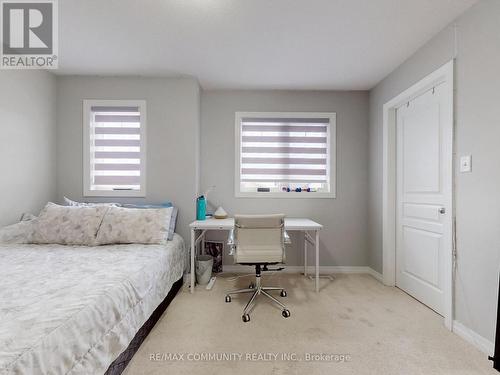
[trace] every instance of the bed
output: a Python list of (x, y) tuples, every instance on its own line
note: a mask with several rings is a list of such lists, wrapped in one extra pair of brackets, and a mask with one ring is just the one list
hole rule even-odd
[(18, 244), (0, 244), (0, 373), (5, 374), (104, 374), (115, 374), (121, 371), (175, 294), (181, 284), (186, 258), (185, 246), (181, 237), (175, 234), (173, 240), (161, 245), (130, 244), (126, 245), (84, 246)]

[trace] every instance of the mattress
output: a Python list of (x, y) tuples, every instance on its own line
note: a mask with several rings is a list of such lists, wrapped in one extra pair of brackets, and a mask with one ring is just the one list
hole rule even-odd
[(182, 277), (186, 258), (184, 242), (178, 234), (165, 245), (113, 245), (92, 247), (16, 244), (0, 245), (0, 374), (102, 374), (128, 345), (136, 333), (168, 293), (175, 281)]

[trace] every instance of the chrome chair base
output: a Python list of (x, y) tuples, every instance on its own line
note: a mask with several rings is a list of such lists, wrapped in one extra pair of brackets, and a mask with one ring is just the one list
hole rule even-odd
[(281, 297), (286, 297), (287, 295), (286, 291), (282, 288), (278, 287), (271, 287), (261, 286), (261, 279), (260, 275), (257, 275), (256, 280), (256, 284), (250, 284), (249, 288), (240, 289), (228, 291), (225, 298), (225, 302), (227, 303), (231, 302), (231, 295), (247, 293), (251, 293), (252, 294), (250, 299), (244, 308), (242, 318), (243, 322), (250, 322), (250, 316), (249, 314), (255, 305), (256, 298), (260, 295), (266, 297), (276, 304), (281, 308), (283, 317), (287, 318), (291, 316), (290, 312), (283, 303), (269, 293), (267, 292), (274, 291), (281, 291), (280, 294)]

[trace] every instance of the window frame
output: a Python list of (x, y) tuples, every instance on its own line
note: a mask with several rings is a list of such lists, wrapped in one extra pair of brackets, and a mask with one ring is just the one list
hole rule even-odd
[[(235, 198), (272, 198), (299, 199), (336, 198), (336, 112), (235, 112), (235, 163), (234, 186)], [(330, 192), (249, 192), (241, 191), (241, 186), (240, 182), (241, 178), (241, 122), (244, 117), (281, 118), (330, 118), (329, 131), (327, 139), (327, 147), (329, 154), (329, 168), (327, 168), (327, 174), (329, 178)]]
[[(147, 124), (146, 100), (127, 100), (87, 99), (83, 101), (83, 197), (146, 197), (146, 154), (147, 156), (146, 148), (147, 142), (146, 138), (147, 134), (146, 128)], [(91, 106), (139, 106), (140, 114), (140, 190), (90, 190), (90, 164), (91, 160), (90, 143), (90, 132)]]

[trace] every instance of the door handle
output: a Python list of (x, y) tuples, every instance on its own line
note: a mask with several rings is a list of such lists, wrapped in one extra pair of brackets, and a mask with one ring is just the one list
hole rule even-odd
[(446, 209), (444, 207), (440, 207), (442, 208), (439, 208), (438, 212), (441, 214), (445, 214), (446, 213)]

